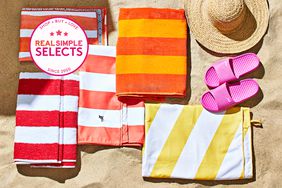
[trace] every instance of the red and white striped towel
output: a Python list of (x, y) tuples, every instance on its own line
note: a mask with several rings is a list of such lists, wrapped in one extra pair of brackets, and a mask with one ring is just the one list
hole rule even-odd
[(91, 144), (102, 145), (125, 146), (142, 146), (144, 141), (144, 103), (138, 99), (138, 100), (128, 99), (125, 101), (120, 101), (116, 96), (116, 77), (115, 73), (116, 49), (114, 46), (100, 46), (90, 45), (88, 57), (81, 68), (79, 73), (80, 77), (80, 87), (78, 121), (78, 144)]
[(107, 36), (106, 13), (106, 8), (93, 8), (88, 8), (23, 8), (21, 12), (20, 38), (19, 57), (19, 61), (32, 61), (30, 55), (29, 48), (30, 38), (33, 31), (39, 24), (48, 19), (60, 16), (71, 19), (78, 23), (85, 31), (88, 38), (89, 44), (94, 44), (107, 45)]
[(66, 76), (51, 76), (44, 73), (20, 73), (20, 77), (18, 90), (16, 116), (15, 140), (14, 149), (14, 161), (18, 164), (30, 164), (35, 167), (74, 168), (76, 161), (77, 127), (78, 96), (79, 90), (79, 77), (73, 74)]

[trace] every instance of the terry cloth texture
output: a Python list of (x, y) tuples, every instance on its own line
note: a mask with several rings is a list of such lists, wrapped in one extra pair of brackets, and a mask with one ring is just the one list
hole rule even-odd
[(142, 146), (144, 141), (144, 104), (142, 101), (133, 99), (119, 100), (116, 95), (116, 77), (115, 72), (116, 50), (115, 46), (102, 46), (90, 45), (88, 57), (81, 68), (79, 73), (80, 77), (80, 86), (78, 122), (78, 144), (85, 144), (107, 145), (120, 146)]
[(30, 164), (35, 167), (70, 168), (74, 168), (76, 161), (77, 127), (78, 96), (79, 92), (79, 78), (77, 75), (59, 76), (51, 76), (44, 73), (20, 73), (20, 77), (18, 90), (16, 116), (16, 122), (14, 146), (14, 161), (18, 164)]
[(160, 104), (145, 104), (146, 109), (145, 118), (145, 142), (143, 150), (142, 173), (143, 177), (166, 178), (178, 178), (204, 180), (226, 180), (252, 178), (253, 174), (252, 157), (252, 148), (250, 120), (250, 113), (249, 108), (233, 108), (225, 112), (215, 114), (207, 111), (200, 106)]
[(121, 8), (119, 16), (118, 27), (117, 58), (117, 95), (119, 96), (156, 97), (184, 97), (186, 93), (187, 55), (187, 25), (185, 17), (184, 10), (148, 8)]
[(39, 24), (48, 19), (56, 17), (61, 17), (68, 18), (75, 21), (78, 24), (84, 29), (86, 34), (88, 38), (88, 44), (94, 44), (107, 45), (107, 37), (106, 12), (106, 8), (23, 8), (21, 12), (20, 37), (19, 57), (19, 61), (32, 61), (29, 49), (30, 39), (33, 31)]

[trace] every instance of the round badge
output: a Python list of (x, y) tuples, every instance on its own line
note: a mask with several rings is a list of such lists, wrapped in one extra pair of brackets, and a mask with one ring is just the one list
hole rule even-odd
[(79, 68), (83, 63), (88, 53), (88, 43), (86, 34), (84, 30), (76, 23), (72, 20), (66, 18), (56, 17), (47, 20), (41, 23), (33, 32), (31, 37), (30, 46), (30, 50), (31, 56), (35, 64), (42, 70), (47, 73), (52, 75), (56, 75), (60, 76), (69, 74), (73, 72)]

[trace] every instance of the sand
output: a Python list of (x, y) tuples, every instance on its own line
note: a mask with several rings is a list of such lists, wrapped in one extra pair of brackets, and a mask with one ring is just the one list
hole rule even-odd
[[(257, 79), (261, 87), (261, 93), (255, 98), (243, 105), (250, 106), (255, 119), (260, 119), (263, 123), (263, 128), (253, 128), (253, 136), (255, 159), (255, 176), (252, 180), (229, 181), (218, 182), (214, 181), (168, 180), (143, 179), (141, 175), (141, 150), (134, 148), (121, 148), (90, 146), (79, 147), (78, 163), (77, 168), (64, 170), (44, 169), (32, 169), (28, 167), (17, 167), (13, 162), (13, 144), (15, 121), (16, 95), (19, 71), (39, 71), (33, 64), (20, 64), (17, 59), (18, 55), (20, 12), (22, 7), (104, 6), (108, 7), (109, 27), (109, 45), (115, 45), (117, 38), (117, 20), (120, 7), (156, 7), (185, 8), (188, 2), (173, 0), (114, 0), (110, 1), (102, 0), (35, 0), (0, 0), (0, 7), (0, 101), (0, 187), (108, 187), (134, 188), (139, 187), (197, 187), (214, 186), (221, 187), (225, 186), (260, 187), (282, 187), (282, 145), (282, 99), (282, 81), (281, 77), (282, 67), (282, 34), (282, 0), (269, 0), (270, 16), (269, 28), (263, 40), (249, 51), (257, 52), (263, 66), (250, 76)], [(219, 54), (211, 53), (199, 45), (191, 35), (189, 54), (191, 65), (191, 76), (189, 98), (189, 104), (198, 104), (201, 94), (207, 89), (203, 82), (204, 70), (215, 60), (220, 59)]]

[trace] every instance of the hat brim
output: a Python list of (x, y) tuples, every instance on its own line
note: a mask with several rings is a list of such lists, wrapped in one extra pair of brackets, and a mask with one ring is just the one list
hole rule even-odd
[(269, 16), (268, 5), (266, 0), (245, 0), (244, 2), (248, 9), (248, 13), (244, 21), (239, 28), (234, 31), (230, 34), (224, 34), (217, 29), (212, 23), (209, 19), (207, 12), (207, 0), (192, 0), (188, 2), (188, 21), (190, 29), (195, 39), (205, 47), (210, 50), (218, 53), (227, 54), (237, 53), (245, 51), (251, 48), (257, 44), (261, 39), (264, 35), (266, 31), (268, 26)]

